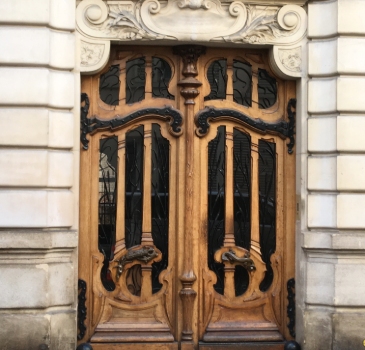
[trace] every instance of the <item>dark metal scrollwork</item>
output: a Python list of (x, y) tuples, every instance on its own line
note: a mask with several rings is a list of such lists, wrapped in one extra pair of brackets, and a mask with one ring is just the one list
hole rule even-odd
[(149, 116), (156, 116), (171, 120), (170, 121), (170, 126), (173, 134), (177, 136), (181, 134), (181, 127), (183, 120), (181, 113), (171, 106), (167, 106), (160, 108), (151, 108), (141, 109), (123, 117), (116, 115), (112, 120), (101, 120), (96, 117), (90, 118), (86, 118), (89, 110), (89, 99), (86, 93), (81, 93), (81, 102), (85, 102), (85, 105), (81, 107), (81, 142), (85, 150), (87, 150), (89, 141), (86, 137), (86, 135), (100, 129), (106, 129), (113, 130), (130, 122), (135, 119), (142, 118)]
[(230, 109), (218, 109), (211, 107), (207, 107), (198, 113), (195, 118), (195, 122), (198, 128), (197, 131), (198, 136), (204, 136), (208, 131), (210, 125), (208, 120), (212, 119), (216, 119), (220, 117), (229, 117), (235, 119), (244, 123), (259, 131), (264, 133), (269, 132), (277, 134), (285, 138), (288, 137), (289, 123), (284, 121), (280, 121), (276, 123), (269, 123), (265, 122), (260, 119), (253, 119), (242, 113), (236, 110)]
[(241, 265), (249, 271), (252, 271), (256, 269), (255, 265), (253, 261), (250, 257), (249, 253), (247, 253), (242, 257), (241, 258), (237, 257), (236, 253), (231, 248), (228, 252), (224, 252), (222, 255), (222, 261), (225, 262), (230, 262), (231, 264), (236, 263)]
[(81, 93), (81, 103), (85, 102), (84, 106), (81, 106), (81, 116), (80, 120), (81, 126), (81, 134), (80, 139), (84, 149), (87, 150), (88, 146), (89, 140), (87, 140), (86, 135), (88, 132), (88, 121), (87, 117), (90, 105), (88, 95), (85, 93)]
[(288, 120), (289, 118), (288, 135), (290, 141), (287, 145), (288, 149), (288, 153), (291, 154), (293, 153), (293, 148), (295, 144), (295, 137), (294, 139), (295, 131), (295, 121), (296, 111), (295, 113), (296, 105), (296, 99), (290, 99), (287, 106)]
[(127, 263), (130, 263), (136, 260), (142, 262), (147, 263), (158, 256), (159, 254), (155, 249), (153, 246), (143, 246), (143, 247), (137, 250), (130, 250), (124, 255), (119, 259), (118, 264), (115, 268), (117, 268), (117, 271), (116, 278), (118, 282), (123, 271), (124, 267)]
[(80, 291), (78, 297), (78, 308), (77, 312), (78, 316), (78, 327), (79, 333), (78, 331), (77, 339), (80, 340), (84, 338), (86, 330), (86, 326), (84, 322), (86, 318), (87, 313), (86, 304), (85, 306), (86, 296), (86, 290), (87, 286), (85, 281), (79, 278), (78, 283), (78, 288)]
[(292, 278), (288, 280), (287, 285), (288, 297), (287, 295), (288, 302), (287, 311), (287, 315), (289, 319), (289, 323), (287, 324), (289, 331), (290, 335), (294, 338), (295, 338), (295, 280), (296, 279)]

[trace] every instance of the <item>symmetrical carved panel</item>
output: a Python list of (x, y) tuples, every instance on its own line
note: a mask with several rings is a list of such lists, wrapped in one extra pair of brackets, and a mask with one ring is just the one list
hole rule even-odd
[[(301, 70), (301, 45), (297, 44), (295, 48), (287, 47), (296, 44), (303, 38), (306, 31), (306, 14), (303, 8), (297, 5), (263, 5), (239, 1), (225, 2), (218, 0), (171, 0), (167, 1), (151, 0), (132, 1), (122, 0), (117, 1), (83, 0), (77, 7), (77, 27), (81, 36), (81, 70), (88, 72), (91, 66), (95, 66), (95, 70), (100, 69), (103, 61), (107, 59), (103, 53), (111, 41), (148, 41), (155, 40), (167, 42), (224, 42), (236, 44), (269, 45), (282, 48), (279, 53), (273, 56), (276, 63), (275, 67), (283, 70), (286, 75), (296, 77)], [(90, 38), (101, 42), (90, 44)], [(285, 3), (298, 3), (298, 1), (288, 1)]]

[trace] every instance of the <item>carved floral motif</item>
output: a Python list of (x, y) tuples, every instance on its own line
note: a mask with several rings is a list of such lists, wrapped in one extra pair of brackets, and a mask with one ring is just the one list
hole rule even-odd
[(104, 51), (104, 45), (100, 44), (96, 44), (88, 43), (84, 41), (81, 41), (81, 66), (85, 67), (90, 66), (96, 65), (101, 59), (103, 55)]
[(279, 52), (279, 56), (280, 60), (284, 67), (288, 69), (290, 71), (296, 72), (300, 72), (301, 70), (301, 65), (302, 61), (301, 56), (301, 47), (296, 47), (298, 48), (290, 49), (280, 49)]

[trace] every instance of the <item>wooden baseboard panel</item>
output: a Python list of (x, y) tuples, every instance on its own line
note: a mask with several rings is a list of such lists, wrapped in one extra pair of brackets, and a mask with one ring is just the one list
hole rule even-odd
[(93, 350), (178, 350), (178, 344), (179, 343), (176, 342), (172, 343), (132, 343), (134, 344), (128, 343), (91, 343)]
[(275, 342), (265, 343), (261, 342), (239, 343), (224, 343), (212, 344), (199, 342), (199, 350), (255, 350), (283, 350), (284, 348), (284, 342)]

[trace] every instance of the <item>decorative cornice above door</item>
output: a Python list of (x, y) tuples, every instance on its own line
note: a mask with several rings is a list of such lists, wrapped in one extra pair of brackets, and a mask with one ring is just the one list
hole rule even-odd
[(275, 71), (280, 75), (287, 78), (297, 78), (301, 76), (302, 68), (302, 48), (307, 26), (307, 15), (303, 8), (299, 6), (305, 1), (287, 1), (285, 6), (282, 1), (265, 1), (264, 6), (262, 1), (258, 0), (254, 3), (249, 1), (191, 0), (171, 0), (167, 1), (149, 0), (130, 1), (124, 0), (83, 0), (78, 5), (76, 15), (80, 44), (80, 68), (82, 73), (91, 74), (101, 70), (108, 61), (111, 42), (158, 42), (175, 44), (182, 43), (196, 43), (228, 46), (269, 46), (271, 50), (271, 63)]

